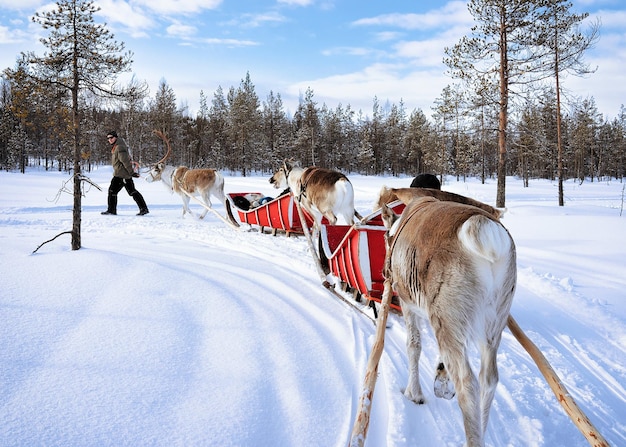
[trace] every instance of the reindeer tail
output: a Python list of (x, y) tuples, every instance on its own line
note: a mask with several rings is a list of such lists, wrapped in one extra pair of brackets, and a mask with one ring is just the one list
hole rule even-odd
[(507, 230), (499, 223), (482, 215), (478, 214), (469, 218), (461, 227), (459, 231), (459, 238), (465, 248), (492, 263), (497, 261), (510, 254), (513, 242)]

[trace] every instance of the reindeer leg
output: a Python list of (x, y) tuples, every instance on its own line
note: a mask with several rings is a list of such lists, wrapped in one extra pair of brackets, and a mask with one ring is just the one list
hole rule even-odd
[(181, 197), (182, 197), (183, 203), (183, 213), (182, 217), (184, 217), (186, 213), (193, 215), (193, 214), (189, 208), (189, 203), (190, 199), (189, 196), (183, 193)]
[(409, 375), (407, 387), (404, 391), (404, 396), (410, 400), (418, 404), (422, 404), (425, 402), (419, 381), (419, 358), (421, 354), (421, 339), (418, 315), (411, 309), (409, 305), (405, 305), (403, 300), (401, 302), (402, 312), (404, 316), (407, 336), (406, 344), (408, 357), (409, 369)]
[(465, 346), (459, 334), (454, 334), (441, 327), (435, 330), (435, 335), (439, 344), (443, 363), (449, 368), (449, 372), (457, 392), (458, 403), (462, 413), (467, 443), (467, 447), (484, 447), (484, 443), (480, 410), (479, 383), (469, 363)]
[[(211, 202), (209, 194), (207, 192), (207, 194), (203, 196), (204, 201), (205, 205), (209, 208), (212, 208), (212, 202)], [(200, 219), (203, 219), (206, 215), (208, 213), (208, 209), (206, 208), (204, 208), (204, 209), (200, 216), (199, 215)]]
[(479, 377), (481, 392), (480, 404), (481, 408), (481, 415), (482, 429), (483, 437), (486, 432), (490, 411), (499, 377), (497, 365), (497, 352), (501, 336), (498, 336), (496, 341), (488, 342), (488, 344), (482, 348), (481, 359), (481, 367)]
[[(311, 235), (312, 241), (320, 241), (321, 235), (321, 218), (319, 221), (316, 217), (314, 220), (314, 224), (311, 230)], [(318, 242), (317, 247), (313, 246), (313, 248), (317, 248), (318, 252), (315, 253), (318, 259), (320, 259), (320, 266), (321, 264), (321, 258), (323, 249), (320, 242), (319, 244)], [(323, 267), (322, 265), (322, 269), (325, 270)]]

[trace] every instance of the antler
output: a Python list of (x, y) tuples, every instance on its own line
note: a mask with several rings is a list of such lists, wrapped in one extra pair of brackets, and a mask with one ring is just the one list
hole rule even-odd
[(285, 174), (286, 178), (296, 164), (295, 160), (292, 156), (290, 159), (285, 159), (283, 162), (283, 167)]
[(169, 139), (164, 133), (160, 131), (155, 129), (153, 132), (165, 143), (167, 147), (167, 151), (163, 158), (156, 163), (157, 164), (164, 162), (170, 156), (171, 152), (171, 146), (169, 140)]

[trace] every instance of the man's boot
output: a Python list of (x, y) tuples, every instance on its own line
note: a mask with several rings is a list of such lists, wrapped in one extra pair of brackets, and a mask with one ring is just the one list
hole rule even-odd
[(134, 191), (132, 195), (133, 198), (137, 204), (139, 208), (139, 213), (138, 211), (137, 215), (144, 215), (149, 213), (149, 211), (145, 201), (143, 197), (138, 191)]
[(108, 197), (108, 206), (107, 210), (101, 213), (103, 215), (116, 215), (117, 201), (117, 196), (115, 195), (109, 194)]

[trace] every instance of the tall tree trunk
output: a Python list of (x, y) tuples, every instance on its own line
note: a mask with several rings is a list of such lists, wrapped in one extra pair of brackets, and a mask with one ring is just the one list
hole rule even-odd
[[(560, 87), (559, 72), (558, 51), (557, 49), (555, 56), (555, 69), (556, 91), (556, 115), (557, 137), (557, 164), (558, 186), (558, 206), (564, 206), (563, 173), (563, 151), (562, 144), (561, 121), (561, 110)], [(555, 35), (557, 32), (555, 29)]]
[[(81, 174), (80, 134), (79, 112), (78, 97), (79, 85), (78, 52), (76, 48), (73, 54), (73, 76), (72, 99), (72, 118), (74, 165), (74, 172), (73, 183), (74, 187), (73, 198), (73, 218), (71, 244), (72, 250), (77, 250), (81, 248), (81, 209), (82, 205), (81, 184)], [(77, 45), (77, 38), (74, 41), (75, 48)]]
[(500, 32), (500, 57), (499, 76), (500, 92), (499, 125), (498, 140), (499, 154), (497, 172), (497, 188), (496, 207), (505, 208), (506, 161), (507, 143), (507, 137), (506, 133), (508, 120), (508, 71), (507, 38), (506, 24), (505, 21), (506, 15), (503, 11), (501, 15)]

